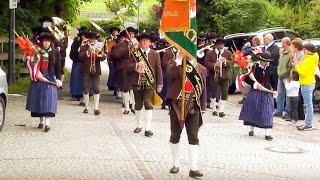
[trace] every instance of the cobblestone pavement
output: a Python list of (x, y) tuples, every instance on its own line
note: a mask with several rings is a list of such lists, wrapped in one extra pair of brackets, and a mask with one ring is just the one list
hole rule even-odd
[[(78, 106), (78, 102), (72, 100), (66, 96), (59, 103), (58, 113), (55, 121), (51, 123), (51, 131), (45, 133), (36, 128), (38, 120), (30, 117), (29, 112), (25, 111), (26, 96), (15, 96), (11, 95), (7, 110), (7, 119), (3, 130), (0, 134), (0, 179), (93, 179), (188, 179), (188, 162), (187, 139), (184, 131), (181, 141), (181, 165), (179, 174), (173, 175), (168, 173), (172, 161), (169, 142), (169, 122), (168, 111), (155, 108), (154, 113), (153, 126), (154, 136), (150, 138), (145, 137), (143, 133), (137, 134), (132, 133), (136, 125), (133, 114), (122, 115), (121, 103), (112, 96), (103, 91), (102, 99), (100, 108), (103, 113), (99, 116), (94, 116), (92, 110), (87, 114), (82, 114), (83, 107)], [(199, 165), (204, 174), (203, 179), (277, 179), (281, 180), (290, 179), (320, 179), (319, 129), (319, 114), (316, 115), (315, 130), (308, 132), (298, 132), (295, 127), (288, 126), (286, 122), (280, 119), (275, 119), (274, 138), (271, 142), (264, 140), (264, 130), (256, 130), (256, 137), (249, 137), (247, 128), (243, 126), (241, 121), (237, 121), (241, 106), (234, 105), (241, 95), (232, 95), (226, 109), (227, 116), (223, 118), (213, 117), (209, 111), (205, 115), (205, 123), (200, 132), (200, 154)], [(282, 153), (269, 151), (268, 148), (272, 150), (293, 151), (298, 149), (300, 153)]]

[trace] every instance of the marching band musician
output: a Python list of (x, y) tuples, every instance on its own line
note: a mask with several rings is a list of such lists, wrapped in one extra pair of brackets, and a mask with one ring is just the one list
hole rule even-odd
[(203, 33), (199, 33), (198, 37), (197, 38), (198, 51), (197, 52), (197, 62), (201, 64), (202, 65), (203, 65), (206, 52), (207, 52), (206, 45), (206, 40), (207, 38), (205, 34)]
[[(145, 60), (138, 61), (137, 57), (133, 57), (135, 53), (131, 53), (129, 58), (128, 67), (129, 75), (131, 84), (133, 89), (135, 101), (136, 101), (135, 107), (136, 113), (137, 127), (134, 131), (134, 133), (140, 133), (142, 129), (142, 120), (143, 116), (142, 111), (143, 105), (145, 109), (145, 120), (146, 118), (145, 127), (145, 136), (150, 138), (153, 134), (151, 127), (152, 113), (153, 107), (152, 100), (154, 95), (154, 91), (157, 91), (157, 94), (161, 92), (163, 85), (163, 78), (162, 74), (160, 57), (158, 53), (150, 48), (151, 41), (151, 37), (148, 33), (143, 33), (138, 37), (139, 43), (139, 47), (141, 51), (141, 57), (145, 57)], [(152, 78), (156, 89), (152, 89), (151, 85), (148, 80)], [(146, 69), (150, 71), (154, 73), (146, 73)]]
[(82, 64), (83, 86), (83, 95), (85, 106), (85, 108), (83, 112), (85, 114), (89, 112), (89, 93), (90, 83), (92, 80), (94, 95), (94, 115), (98, 115), (101, 113), (99, 109), (100, 89), (100, 84), (99, 86), (100, 81), (101, 69), (100, 61), (102, 61), (106, 59), (106, 55), (103, 51), (103, 43), (98, 42), (97, 40), (99, 37), (96, 32), (88, 31), (84, 33), (86, 40), (83, 41), (81, 47), (80, 46), (79, 58)]
[(206, 44), (209, 45), (215, 45), (216, 41), (218, 37), (218, 34), (216, 32), (212, 32), (208, 34), (210, 35), (207, 36), (207, 40)]
[(73, 42), (71, 46), (70, 55), (69, 55), (71, 60), (73, 61), (72, 66), (72, 68), (70, 78), (70, 93), (72, 97), (77, 99), (79, 101), (80, 99), (80, 106), (85, 106), (84, 102), (83, 101), (83, 77), (81, 74), (81, 70), (82, 66), (79, 57), (80, 45), (81, 47), (82, 41), (85, 39), (84, 34), (86, 30), (87, 32), (87, 27), (83, 26), (78, 29), (79, 33), (78, 32), (77, 37), (75, 37)]
[[(212, 111), (214, 116), (224, 117), (225, 115), (224, 110), (227, 98), (228, 98), (228, 93), (230, 81), (232, 77), (233, 65), (234, 59), (233, 61), (232, 53), (224, 47), (224, 39), (220, 37), (216, 39), (216, 42), (215, 49), (209, 51), (205, 58), (204, 64), (209, 71), (209, 78), (211, 82), (212, 93), (211, 96)], [(221, 92), (221, 99), (219, 102), (219, 114), (217, 113), (216, 108), (216, 98), (217, 90), (220, 86)]]
[[(205, 34), (203, 33), (199, 33), (197, 40), (198, 49), (197, 52), (197, 62), (204, 66), (204, 62), (207, 52), (213, 49), (210, 46), (209, 42), (206, 42), (207, 38)], [(207, 84), (207, 88), (207, 106), (205, 107), (210, 108), (210, 101), (211, 103), (210, 96), (211, 93), (210, 90), (211, 89), (209, 77), (207, 75), (206, 86)]]
[[(55, 39), (53, 35), (47, 32), (43, 32), (39, 34), (38, 39), (40, 41), (39, 45), (43, 52), (39, 53), (40, 58), (38, 63), (32, 63), (29, 59), (27, 64), (33, 64), (35, 68), (35, 66), (39, 66), (40, 72), (43, 76), (43, 78), (37, 78), (36, 74), (40, 73), (33, 74), (35, 70), (32, 70), (32, 75), (30, 71), (32, 81), (31, 82), (26, 105), (26, 109), (31, 112), (31, 117), (39, 117), (40, 121), (38, 126), (39, 130), (44, 128), (45, 133), (50, 130), (50, 122), (51, 118), (55, 117), (55, 113), (57, 112), (57, 108), (58, 94), (57, 90), (62, 84), (61, 80), (61, 75), (60, 66), (61, 68), (59, 52), (53, 46)], [(47, 81), (44, 81), (45, 77)], [(31, 66), (28, 67), (31, 68)]]
[(129, 55), (129, 43), (131, 38), (135, 38), (135, 36), (138, 31), (132, 27), (128, 27), (127, 30), (129, 37), (127, 36), (126, 31), (122, 31), (120, 34), (120, 38), (121, 38), (120, 42), (115, 45), (111, 52), (112, 59), (113, 58), (114, 58), (118, 59), (116, 64), (117, 68), (117, 74), (118, 72), (120, 86), (121, 96), (123, 100), (123, 104), (125, 109), (123, 113), (124, 114), (129, 114), (130, 112), (130, 108), (132, 113), (135, 113), (134, 107), (135, 105), (134, 95), (129, 81), (129, 77), (127, 68)]
[[(188, 147), (190, 160), (190, 167), (189, 176), (195, 178), (204, 176), (199, 169), (198, 165), (199, 147), (199, 141), (198, 134), (199, 128), (202, 124), (202, 113), (204, 113), (206, 109), (206, 75), (207, 73), (206, 68), (196, 61), (189, 58), (187, 58), (188, 62), (192, 67), (195, 71), (191, 71), (193, 78), (196, 74), (200, 81), (194, 80), (198, 78), (191, 80), (187, 79), (185, 83), (186, 97), (185, 101), (186, 103), (185, 115), (184, 116), (185, 120), (182, 127), (185, 125), (189, 143)], [(180, 138), (182, 131), (181, 125), (178, 119), (180, 115), (181, 101), (182, 101), (181, 97), (182, 71), (182, 67), (181, 69), (183, 55), (178, 55), (177, 59), (173, 61), (174, 63), (169, 64), (167, 74), (168, 86), (167, 101), (170, 105), (170, 120), (171, 128), (170, 143), (173, 160), (173, 166), (169, 172), (175, 174), (179, 172), (180, 158)], [(192, 87), (197, 87), (201, 87), (200, 93), (196, 93), (195, 89)]]
[(105, 53), (106, 52), (108, 57), (108, 61), (109, 69), (110, 69), (109, 76), (107, 84), (109, 90), (113, 90), (114, 91), (113, 95), (116, 96), (118, 95), (118, 91), (119, 87), (118, 86), (116, 66), (116, 62), (117, 60), (111, 57), (110, 54), (112, 47), (115, 46), (118, 40), (117, 38), (119, 34), (120, 30), (120, 29), (116, 27), (112, 27), (109, 31), (110, 33), (110, 37), (106, 42), (106, 46), (105, 44), (106, 49)]
[[(174, 61), (176, 58), (177, 51), (172, 45), (171, 49), (170, 47), (166, 47), (169, 45), (165, 45), (164, 48), (169, 48), (164, 51), (162, 56), (161, 63), (163, 75), (163, 89), (160, 94), (162, 99), (166, 99), (167, 91), (167, 71), (169, 64), (174, 63)], [(166, 109), (167, 102), (165, 101), (164, 100), (161, 109)], [(161, 40), (164, 41), (165, 44), (169, 44), (168, 43), (165, 39)], [(160, 56), (161, 58), (161, 55)]]

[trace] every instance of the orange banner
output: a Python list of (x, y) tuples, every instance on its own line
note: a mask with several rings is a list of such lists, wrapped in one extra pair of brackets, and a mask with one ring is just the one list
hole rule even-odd
[(184, 31), (189, 29), (190, 27), (189, 6), (189, 0), (165, 0), (164, 8), (161, 21), (161, 28), (160, 26), (161, 31), (166, 32), (171, 32)]

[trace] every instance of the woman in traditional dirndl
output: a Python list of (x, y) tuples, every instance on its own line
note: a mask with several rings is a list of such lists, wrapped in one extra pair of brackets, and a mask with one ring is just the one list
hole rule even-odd
[(245, 82), (252, 86), (246, 99), (245, 98), (244, 103), (240, 113), (239, 120), (243, 120), (245, 125), (250, 127), (249, 136), (254, 136), (254, 127), (262, 128), (265, 129), (265, 140), (272, 140), (271, 130), (273, 126), (274, 97), (278, 96), (277, 95), (276, 87), (277, 89), (277, 72), (276, 68), (269, 63), (274, 60), (272, 60), (269, 53), (264, 53), (262, 54), (256, 55), (258, 62), (253, 66), (251, 71), (245, 78)]
[[(30, 71), (30, 75), (32, 80), (27, 98), (26, 109), (31, 112), (31, 117), (40, 117), (38, 128), (42, 130), (44, 126), (44, 131), (47, 132), (50, 130), (50, 122), (51, 118), (55, 117), (57, 110), (58, 93), (57, 88), (62, 87), (61, 76), (61, 66), (60, 57), (59, 53), (57, 49), (53, 48), (53, 42), (55, 41), (55, 37), (51, 34), (47, 32), (41, 32), (38, 38), (40, 42), (39, 46), (41, 49), (36, 57), (28, 57), (28, 66)], [(34, 60), (36, 58), (39, 60)]]
[(81, 103), (78, 105), (84, 106), (83, 97), (83, 78), (81, 73), (81, 69), (82, 67), (81, 62), (79, 58), (79, 50), (82, 43), (82, 40), (84, 40), (84, 32), (88, 29), (84, 26), (83, 25), (79, 30), (77, 37), (75, 37), (73, 42), (71, 46), (70, 54), (70, 58), (73, 62), (71, 71), (70, 80), (70, 93), (72, 97), (77, 99)]

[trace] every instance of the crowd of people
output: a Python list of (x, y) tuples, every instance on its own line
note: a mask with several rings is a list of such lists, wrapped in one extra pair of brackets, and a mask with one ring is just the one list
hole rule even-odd
[[(79, 105), (84, 107), (83, 114), (90, 113), (89, 100), (93, 95), (94, 103), (93, 115), (102, 114), (99, 108), (100, 90), (101, 61), (108, 61), (110, 72), (107, 85), (115, 97), (122, 100), (124, 109), (123, 114), (127, 115), (131, 113), (135, 115), (136, 127), (132, 132), (139, 133), (144, 129), (145, 137), (153, 137), (152, 122), (154, 99), (158, 94), (163, 100), (161, 109), (169, 109), (171, 129), (170, 143), (174, 164), (169, 173), (179, 173), (179, 143), (182, 130), (185, 125), (189, 142), (190, 168), (189, 177), (199, 177), (203, 176), (197, 165), (199, 144), (198, 131), (203, 122), (202, 116), (206, 109), (211, 109), (212, 115), (222, 118), (226, 116), (225, 111), (225, 106), (228, 99), (228, 92), (235, 66), (234, 56), (231, 48), (225, 47), (224, 38), (220, 37), (215, 32), (198, 34), (197, 43), (198, 47), (197, 59), (192, 59), (164, 39), (150, 33), (143, 33), (139, 35), (137, 29), (129, 27), (122, 31), (116, 27), (110, 28), (110, 38), (103, 42), (100, 34), (90, 27), (81, 27), (71, 46), (70, 57), (73, 62), (70, 80), (70, 95), (80, 101)], [(258, 37), (252, 37), (242, 48), (242, 52), (252, 60), (242, 81), (243, 105), (239, 117), (249, 129), (249, 136), (254, 136), (254, 127), (265, 129), (265, 140), (272, 140), (273, 116), (279, 116), (290, 120), (293, 125), (297, 125), (298, 130), (312, 130), (313, 114), (313, 92), (315, 88), (319, 59), (315, 46), (309, 43), (305, 44), (299, 39), (282, 38), (280, 49), (275, 43), (272, 34), (265, 34), (262, 43)], [(40, 118), (38, 128), (48, 132), (50, 128), (50, 119), (54, 117), (57, 111), (58, 89), (62, 88), (64, 63), (68, 38), (57, 39), (48, 28), (54, 23), (50, 17), (43, 17), (40, 22), (42, 27), (34, 32), (33, 42), (39, 45), (42, 50), (37, 61), (28, 56), (31, 72), (39, 65), (39, 72), (33, 75), (27, 100), (27, 110), (31, 111), (31, 116)], [(188, 77), (196, 77), (202, 81), (187, 78), (183, 83), (181, 63), (183, 58), (187, 58), (187, 64), (192, 68)], [(185, 83), (185, 103), (183, 103), (181, 84)], [(181, 115), (180, 109), (182, 104), (185, 104), (185, 113)], [(304, 124), (297, 123), (299, 119), (306, 119)], [(194, 87), (199, 87), (197, 92)], [(306, 114), (304, 110), (304, 104), (306, 108)]]

